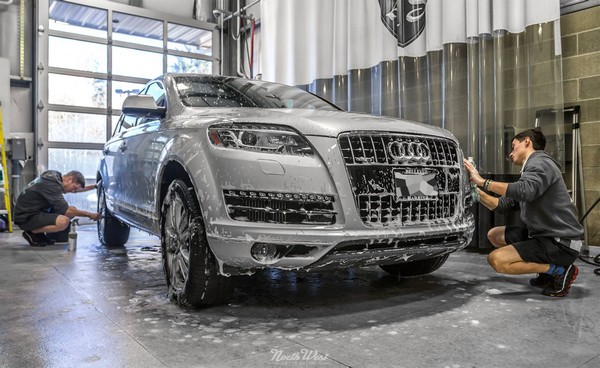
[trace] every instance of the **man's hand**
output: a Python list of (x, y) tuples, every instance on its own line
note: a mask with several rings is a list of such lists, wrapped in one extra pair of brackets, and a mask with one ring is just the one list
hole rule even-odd
[(465, 167), (469, 173), (470, 181), (474, 183), (476, 185), (480, 187), (484, 185), (485, 179), (482, 178), (477, 170), (467, 159), (463, 159), (463, 162)]
[(88, 216), (91, 220), (96, 221), (97, 221), (101, 218), (101, 214), (99, 213), (90, 213)]

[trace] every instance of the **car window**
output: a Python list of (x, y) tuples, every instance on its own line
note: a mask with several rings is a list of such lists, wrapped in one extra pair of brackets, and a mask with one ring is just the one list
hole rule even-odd
[(186, 106), (201, 107), (249, 107), (272, 108), (286, 108), (332, 110), (341, 110), (333, 104), (317, 96), (298, 88), (268, 82), (229, 77), (195, 77), (184, 76), (175, 78), (175, 83), (180, 99)]
[(141, 94), (145, 94), (150, 95), (154, 98), (155, 101), (157, 106), (161, 106), (164, 107), (165, 105), (165, 91), (161, 83), (159, 82), (154, 82), (149, 85)]
[(118, 134), (131, 128), (137, 125), (138, 121), (138, 117), (133, 115), (122, 115), (120, 118), (114, 133), (112, 134), (114, 135)]
[(215, 81), (200, 83), (177, 83), (178, 93), (185, 105), (199, 107), (257, 107), (256, 104), (242, 93), (219, 82)]

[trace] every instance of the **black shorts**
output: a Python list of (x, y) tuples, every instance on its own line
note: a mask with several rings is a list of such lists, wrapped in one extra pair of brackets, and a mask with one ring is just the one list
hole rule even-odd
[(527, 228), (511, 226), (506, 226), (505, 233), (505, 240), (508, 245), (513, 245), (523, 260), (527, 262), (531, 262), (541, 264), (554, 264), (564, 266), (571, 265), (577, 258), (578, 252), (558, 242), (554, 238), (548, 237), (541, 237), (529, 238)]
[(57, 213), (40, 212), (30, 217), (26, 222), (16, 224), (24, 231), (31, 231), (39, 229), (49, 225), (55, 225), (57, 218), (61, 215)]

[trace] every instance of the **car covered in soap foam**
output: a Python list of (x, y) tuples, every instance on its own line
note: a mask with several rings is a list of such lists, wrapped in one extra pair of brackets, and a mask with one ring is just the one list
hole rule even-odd
[(121, 115), (112, 137), (105, 145), (97, 176), (99, 212), (104, 215), (98, 223), (98, 237), (104, 245), (121, 246), (127, 242), (131, 226), (160, 237), (163, 263), (170, 297), (180, 303), (198, 306), (227, 301), (233, 289), (232, 276), (252, 273), (263, 268), (311, 271), (375, 265), (396, 276), (422, 275), (435, 271), (447, 260), (449, 254), (465, 247), (473, 237), (474, 221), (471, 211), (471, 188), (462, 163), (463, 155), (456, 138), (448, 131), (424, 124), (393, 118), (345, 112), (323, 99), (298, 88), (267, 82), (234, 77), (187, 74), (167, 74), (148, 83), (139, 95), (128, 96), (123, 104)]

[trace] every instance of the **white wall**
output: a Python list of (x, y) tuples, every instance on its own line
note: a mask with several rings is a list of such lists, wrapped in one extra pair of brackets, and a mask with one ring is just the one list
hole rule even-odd
[[(141, 0), (142, 7), (146, 9), (168, 14), (189, 18), (193, 18), (194, 0)], [(214, 21), (212, 18), (212, 10), (214, 7), (214, 0), (198, 0), (198, 19), (205, 20)], [(112, 0), (110, 1), (128, 5), (130, 4), (130, 0)]]
[(143, 8), (156, 11), (163, 13), (175, 15), (188, 18), (193, 18), (193, 0), (171, 0), (167, 1), (163, 0), (142, 0)]
[(19, 16), (19, 5), (13, 3), (12, 5), (0, 7), (0, 57), (5, 57), (12, 61), (11, 70), (9, 71), (14, 75), (19, 75), (19, 68), (18, 64), (19, 56), (18, 22)]

